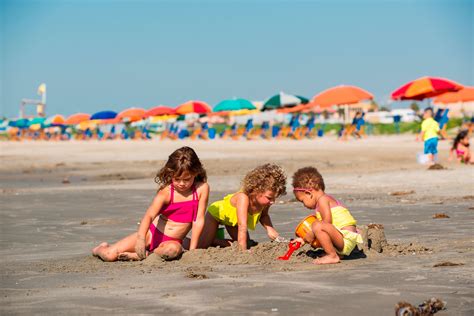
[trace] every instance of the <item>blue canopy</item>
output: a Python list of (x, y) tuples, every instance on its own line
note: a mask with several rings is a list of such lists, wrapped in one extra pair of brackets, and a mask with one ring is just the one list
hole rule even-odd
[(117, 113), (113, 111), (101, 111), (92, 115), (90, 119), (92, 120), (105, 119), (112, 119), (116, 117), (117, 115)]

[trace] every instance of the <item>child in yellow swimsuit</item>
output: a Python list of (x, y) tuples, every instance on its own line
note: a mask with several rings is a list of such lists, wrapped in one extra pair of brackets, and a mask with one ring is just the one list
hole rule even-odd
[(273, 240), (280, 236), (273, 226), (269, 213), (269, 209), (277, 197), (286, 193), (286, 177), (281, 167), (273, 164), (266, 164), (256, 168), (248, 173), (243, 180), (241, 191), (225, 196), (223, 200), (217, 201), (210, 205), (205, 216), (205, 221), (204, 226), (198, 246), (200, 248), (206, 248), (212, 245), (228, 246), (228, 243), (223, 243), (216, 238), (216, 234), (220, 224), (225, 226), (226, 229), (233, 241), (237, 241), (242, 250), (247, 250), (249, 241), (248, 229), (254, 230), (259, 221), (266, 230), (268, 237)]
[(313, 263), (322, 264), (338, 263), (341, 256), (349, 255), (358, 243), (363, 243), (362, 238), (356, 228), (357, 222), (346, 207), (338, 201), (324, 192), (325, 188), (324, 181), (321, 175), (316, 168), (310, 167), (305, 167), (296, 171), (293, 177), (294, 194), (297, 200), (304, 204), (306, 208), (315, 210), (316, 216), (318, 220), (313, 223), (311, 231), (303, 238), (299, 238), (294, 241), (313, 243), (316, 240), (320, 243), (326, 254), (325, 256), (315, 259)]

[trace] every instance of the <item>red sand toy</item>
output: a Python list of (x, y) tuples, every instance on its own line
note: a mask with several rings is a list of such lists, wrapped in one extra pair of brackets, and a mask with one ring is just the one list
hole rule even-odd
[(278, 257), (279, 260), (289, 260), (293, 252), (301, 247), (301, 243), (299, 242), (290, 242), (289, 244), (289, 248), (285, 255), (283, 256)]
[[(301, 221), (298, 225), (295, 230), (295, 235), (301, 238), (304, 238), (309, 231), (311, 231), (311, 227), (313, 222), (317, 220), (316, 216), (314, 215), (309, 215)], [(290, 242), (289, 244), (289, 248), (286, 254), (283, 256), (278, 257), (279, 260), (289, 260), (293, 252), (301, 247), (301, 243), (299, 242)], [(316, 238), (311, 245), (314, 248), (320, 248), (321, 246), (318, 240)]]

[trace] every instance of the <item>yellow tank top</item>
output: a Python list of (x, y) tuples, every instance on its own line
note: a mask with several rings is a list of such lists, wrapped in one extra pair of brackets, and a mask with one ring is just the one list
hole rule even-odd
[[(343, 227), (350, 226), (354, 226), (358, 223), (357, 222), (351, 214), (347, 208), (341, 205), (337, 205), (339, 206), (332, 207), (331, 210), (332, 220), (332, 224), (339, 229), (342, 229)], [(316, 212), (316, 216), (321, 222), (322, 218), (320, 212)]]
[[(221, 224), (228, 226), (238, 226), (237, 209), (231, 204), (230, 200), (235, 194), (235, 193), (225, 196), (223, 200), (217, 201), (211, 204), (208, 208), (208, 212)], [(247, 229), (254, 230), (261, 216), (261, 212), (254, 214), (247, 213)]]

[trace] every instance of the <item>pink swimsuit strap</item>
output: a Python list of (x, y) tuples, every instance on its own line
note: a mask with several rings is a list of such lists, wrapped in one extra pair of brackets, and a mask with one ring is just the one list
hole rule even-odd
[(175, 222), (186, 223), (190, 223), (196, 220), (197, 212), (199, 201), (197, 192), (195, 186), (192, 187), (193, 192), (193, 196), (192, 200), (178, 202), (174, 202), (174, 187), (172, 183), (170, 186), (170, 203), (159, 212), (169, 219)]

